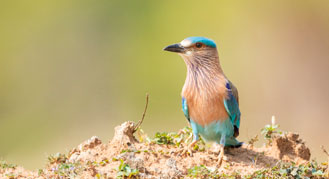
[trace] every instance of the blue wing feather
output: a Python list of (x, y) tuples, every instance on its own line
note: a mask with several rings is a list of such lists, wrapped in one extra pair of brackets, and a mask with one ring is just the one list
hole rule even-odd
[(182, 101), (182, 109), (184, 113), (185, 116), (190, 123), (190, 120), (188, 108), (187, 102), (185, 98), (183, 96)]
[(232, 90), (232, 88), (230, 82), (227, 82), (226, 86), (228, 93), (228, 98), (226, 99), (224, 99), (224, 105), (226, 110), (230, 117), (232, 124), (238, 128), (239, 128), (240, 124), (240, 118), (241, 114), (239, 109), (239, 105), (237, 100), (234, 96)]

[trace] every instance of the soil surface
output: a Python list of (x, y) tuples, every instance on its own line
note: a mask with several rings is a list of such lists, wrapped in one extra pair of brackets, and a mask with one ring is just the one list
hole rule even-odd
[[(260, 148), (256, 148), (251, 145), (244, 144), (239, 148), (225, 148), (225, 159), (221, 166), (218, 166), (218, 153), (215, 147), (208, 147), (202, 150), (201, 143), (199, 149), (195, 148), (191, 153), (182, 154), (189, 142), (176, 142), (167, 136), (156, 142), (152, 141), (142, 133), (136, 135), (134, 122), (126, 122), (115, 128), (115, 134), (112, 140), (108, 142), (103, 142), (96, 136), (92, 137), (75, 148), (70, 151), (68, 155), (60, 154), (53, 155), (48, 158), (49, 162), (45, 168), (38, 171), (29, 171), (19, 166), (9, 167), (0, 167), (0, 178), (121, 178), (128, 178), (129, 176), (133, 178), (192, 178), (199, 175), (193, 175), (194, 172), (203, 172), (198, 170), (206, 169), (206, 172), (212, 171), (229, 176), (237, 173), (241, 177), (250, 175), (258, 171), (276, 166), (280, 162), (284, 161), (299, 164), (307, 163), (310, 159), (311, 154), (309, 149), (296, 133), (289, 133), (273, 137), (271, 144)], [(184, 131), (174, 135), (182, 136), (181, 140), (189, 141), (188, 134)], [(206, 173), (204, 176), (210, 175)]]

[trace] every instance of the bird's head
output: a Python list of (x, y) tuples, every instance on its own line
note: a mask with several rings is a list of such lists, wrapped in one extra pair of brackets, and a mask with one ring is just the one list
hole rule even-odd
[(200, 64), (212, 62), (218, 62), (218, 55), (215, 42), (213, 40), (203, 37), (188, 37), (179, 43), (167, 46), (167, 47), (163, 49), (166, 51), (175, 52), (179, 54), (184, 60), (187, 64)]

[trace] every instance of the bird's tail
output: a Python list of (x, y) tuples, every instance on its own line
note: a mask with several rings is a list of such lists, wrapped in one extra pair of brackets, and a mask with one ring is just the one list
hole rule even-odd
[(239, 142), (236, 138), (232, 136), (233, 137), (227, 138), (226, 137), (225, 146), (225, 147), (238, 148), (242, 146), (243, 142)]

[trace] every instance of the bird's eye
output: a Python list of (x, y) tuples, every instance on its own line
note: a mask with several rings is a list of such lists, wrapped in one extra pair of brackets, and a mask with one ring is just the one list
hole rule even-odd
[(203, 46), (202, 43), (197, 43), (194, 45), (198, 48), (201, 48)]

